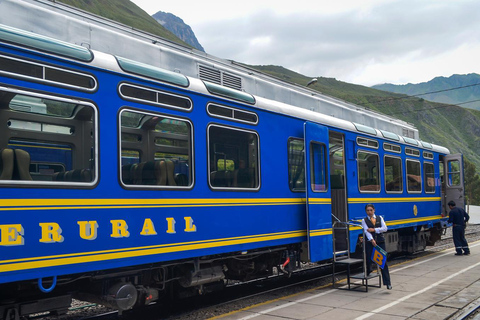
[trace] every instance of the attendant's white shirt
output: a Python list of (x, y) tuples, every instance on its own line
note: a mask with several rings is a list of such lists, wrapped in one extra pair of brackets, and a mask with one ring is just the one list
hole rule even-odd
[[(388, 229), (385, 223), (383, 218), (380, 216), (373, 215), (373, 218), (377, 219), (380, 218), (381, 220), (381, 227), (377, 228), (375, 228), (375, 233), (383, 233), (387, 231)], [(373, 237), (370, 232), (367, 231), (368, 227), (365, 221), (365, 219), (362, 219), (361, 222), (362, 226), (364, 230), (368, 241), (370, 241), (374, 238)], [(371, 220), (369, 217), (368, 218)]]

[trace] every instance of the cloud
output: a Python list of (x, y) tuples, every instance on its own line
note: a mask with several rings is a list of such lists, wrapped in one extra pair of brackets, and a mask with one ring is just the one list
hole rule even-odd
[(480, 67), (476, 67), (480, 49), (480, 1), (419, 1), (407, 0), (375, 3), (364, 8), (354, 7), (352, 9), (322, 12), (321, 8), (299, 12), (276, 12), (267, 8), (242, 17), (231, 17), (225, 20), (219, 17), (198, 23), (194, 27), (194, 31), (207, 52), (221, 58), (230, 59), (249, 64), (260, 65), (270, 64), (283, 66), (309, 76), (320, 76), (333, 77), (349, 82), (371, 85), (383, 82), (392, 82), (396, 83), (426, 81), (436, 76), (464, 72), (466, 66), (470, 65), (471, 71), (480, 73)]

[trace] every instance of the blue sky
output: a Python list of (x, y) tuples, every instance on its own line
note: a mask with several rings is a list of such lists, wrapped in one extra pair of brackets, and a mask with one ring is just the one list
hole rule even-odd
[(426, 82), (437, 76), (448, 76), (455, 74), (480, 73), (480, 0), (380, 0), (352, 1), (348, 0), (326, 1), (303, 1), (281, 2), (272, 0), (258, 1), (245, 0), (241, 2), (229, 3), (222, 1), (170, 1), (132, 0), (140, 7), (151, 15), (159, 11), (170, 12), (184, 20), (193, 30), (206, 52), (217, 57), (254, 65), (279, 65), (308, 76), (332, 77), (342, 81), (370, 86), (381, 83), (404, 84)]

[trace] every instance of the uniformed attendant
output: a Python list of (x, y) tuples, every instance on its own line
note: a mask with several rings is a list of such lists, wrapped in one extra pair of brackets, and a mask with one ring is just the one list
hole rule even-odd
[[(371, 258), (373, 249), (377, 245), (386, 251), (385, 243), (385, 239), (383, 233), (387, 231), (387, 227), (382, 217), (375, 215), (375, 208), (373, 204), (367, 204), (365, 209), (367, 216), (362, 221), (362, 226), (365, 232), (367, 239), (366, 246), (367, 274), (370, 274), (372, 270), (371, 268), (372, 262)], [(392, 287), (388, 267), (386, 261), (384, 267), (385, 268), (381, 269), (383, 283), (390, 291)]]
[(465, 238), (465, 232), (466, 224), (469, 219), (469, 215), (461, 208), (456, 207), (455, 201), (450, 201), (448, 204), (450, 210), (448, 222), (453, 224), (452, 230), (453, 234), (453, 239), (456, 251), (455, 255), (469, 255), (470, 251), (467, 242)]

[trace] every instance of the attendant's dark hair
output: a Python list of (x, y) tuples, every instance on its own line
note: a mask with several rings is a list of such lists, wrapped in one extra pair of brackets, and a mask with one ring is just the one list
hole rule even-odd
[(450, 206), (455, 207), (456, 205), (456, 204), (453, 200), (449, 202), (448, 201), (448, 206)]
[(373, 204), (368, 204), (365, 206), (365, 210), (369, 207), (370, 207), (375, 210), (375, 208)]

